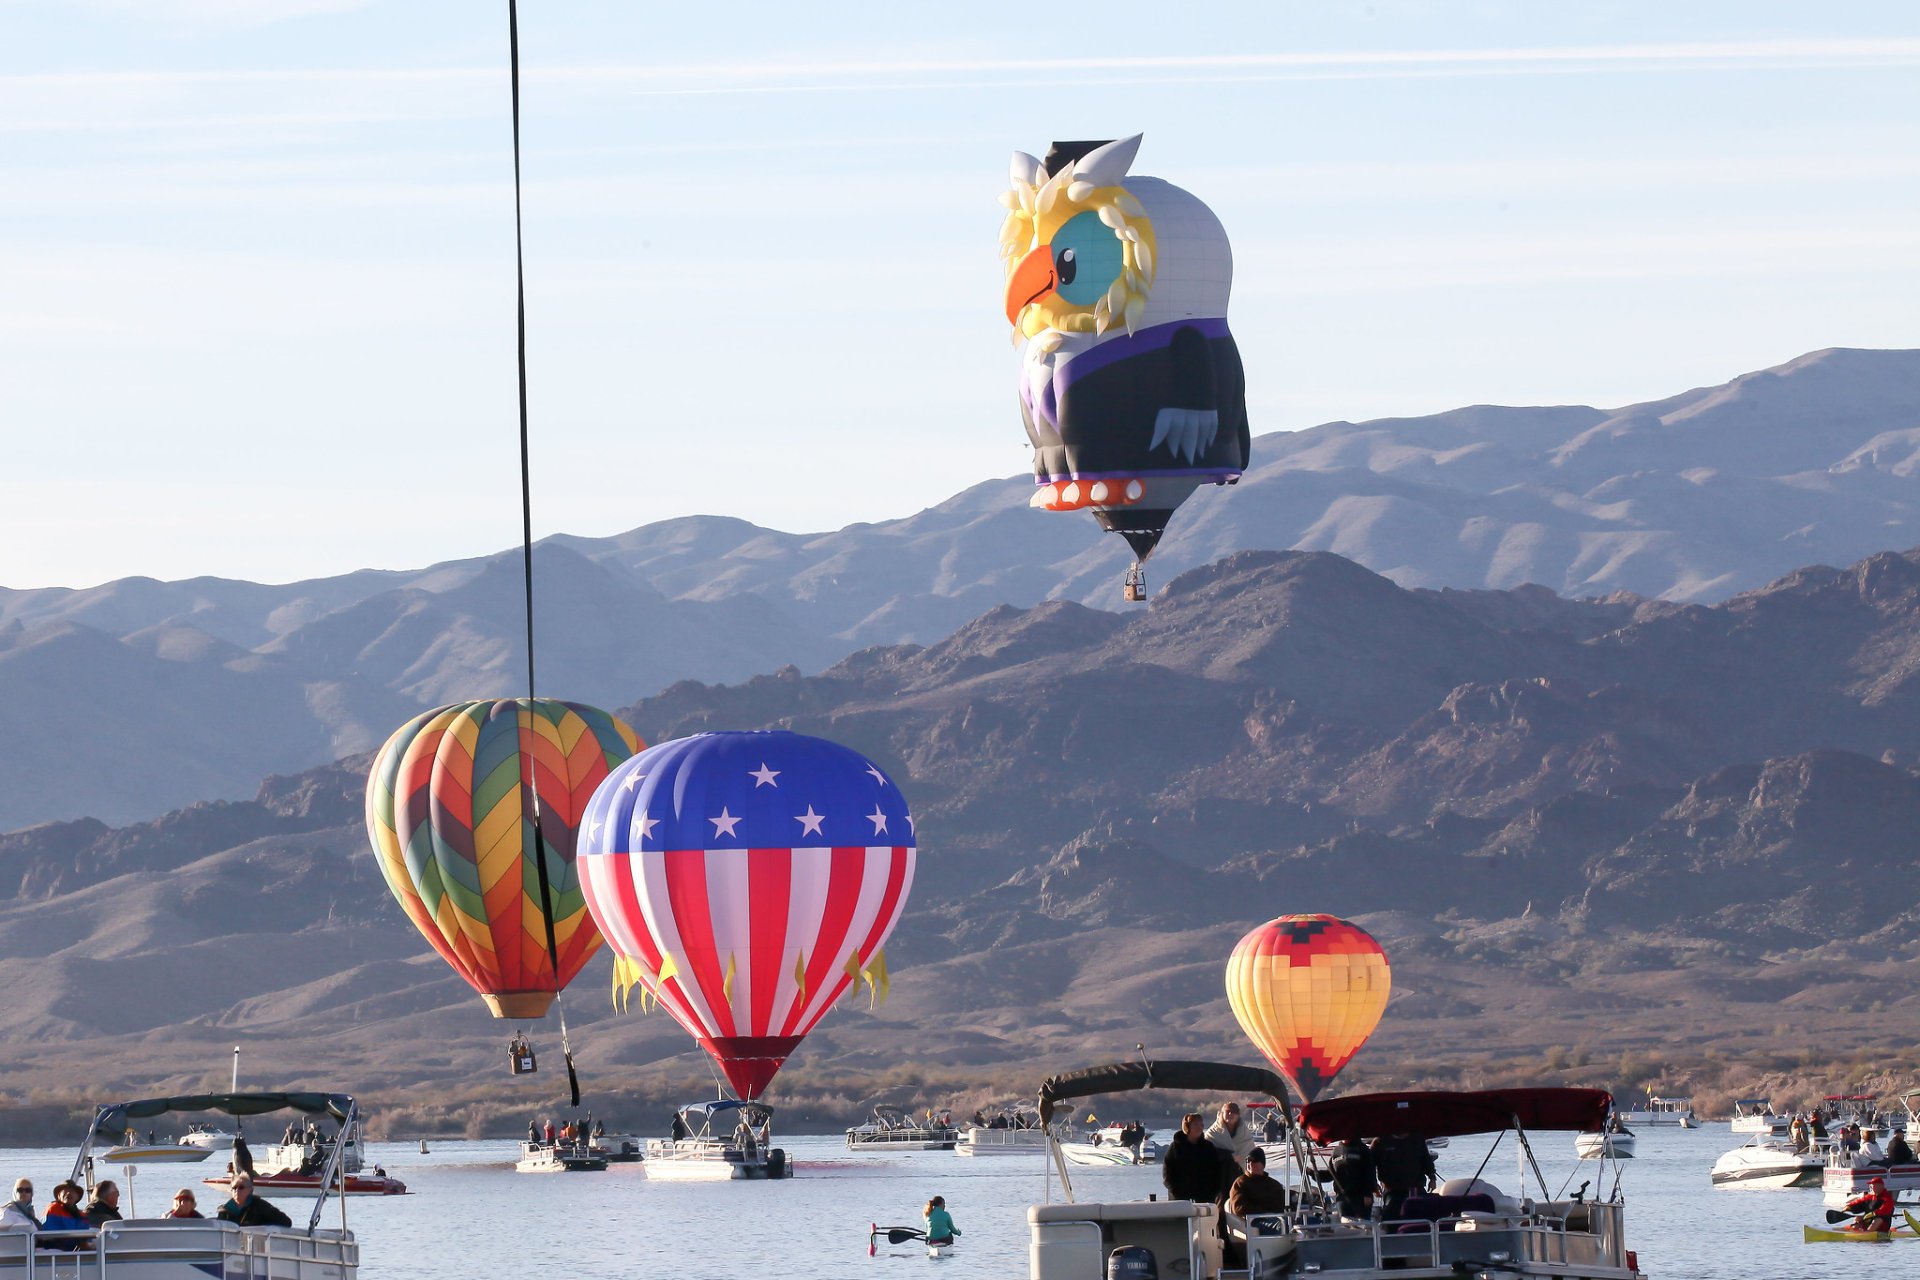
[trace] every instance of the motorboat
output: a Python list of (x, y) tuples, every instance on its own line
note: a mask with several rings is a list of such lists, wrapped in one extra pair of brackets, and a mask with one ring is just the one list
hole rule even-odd
[(195, 1123), (178, 1139), (181, 1144), (204, 1148), (210, 1152), (232, 1150), (238, 1134), (211, 1124)]
[[(1825, 1199), (1835, 1202), (1844, 1202), (1865, 1191), (1874, 1177), (1882, 1178), (1888, 1190), (1897, 1195), (1920, 1190), (1920, 1162), (1911, 1161), (1895, 1165), (1872, 1158), (1867, 1154), (1836, 1141), (1826, 1147), (1820, 1181)], [(1881, 1131), (1871, 1126), (1862, 1126), (1863, 1140), (1877, 1139)]]
[(1620, 1119), (1629, 1126), (1638, 1127), (1650, 1126), (1663, 1127), (1698, 1128), (1699, 1124), (1689, 1097), (1649, 1095), (1644, 1107), (1620, 1112)]
[[(1359, 1094), (1306, 1105), (1288, 1131), (1287, 1151), (1298, 1172), (1296, 1208), (1247, 1220), (1228, 1213), (1222, 1222), (1215, 1204), (1178, 1200), (1093, 1201), (1076, 1198), (1067, 1162), (1055, 1143), (1050, 1149), (1049, 1178), (1057, 1174), (1064, 1201), (1029, 1208), (1029, 1280), (1054, 1280), (1129, 1272), (1212, 1280), (1304, 1274), (1351, 1280), (1396, 1280), (1403, 1276), (1487, 1275), (1567, 1280), (1645, 1280), (1625, 1236), (1625, 1207), (1616, 1189), (1607, 1199), (1557, 1198), (1542, 1180), (1537, 1196), (1509, 1195), (1480, 1177), (1455, 1179), (1433, 1194), (1410, 1197), (1399, 1219), (1345, 1218), (1328, 1202), (1308, 1147), (1401, 1134), (1425, 1138), (1492, 1134), (1518, 1148), (1524, 1165), (1540, 1177), (1528, 1131), (1599, 1132), (1612, 1100), (1598, 1089), (1542, 1088), (1453, 1093)], [(1267, 1069), (1201, 1062), (1138, 1062), (1098, 1067), (1052, 1078), (1040, 1087), (1042, 1120), (1059, 1099), (1151, 1087), (1218, 1095), (1257, 1090), (1286, 1103), (1285, 1081)], [(1226, 1266), (1228, 1250), (1245, 1256)]]
[(125, 1166), (196, 1163), (206, 1160), (213, 1153), (210, 1148), (177, 1142), (129, 1142), (110, 1149), (95, 1158), (107, 1163)]
[(609, 1159), (586, 1145), (537, 1142), (522, 1142), (521, 1154), (515, 1166), (516, 1172), (527, 1173), (591, 1172), (606, 1171)]
[[(271, 1176), (283, 1173), (311, 1174), (325, 1166), (339, 1137), (310, 1125), (304, 1128), (290, 1125), (281, 1143), (264, 1145), (256, 1150), (250, 1149), (256, 1176)], [(357, 1174), (365, 1167), (364, 1140), (357, 1134), (350, 1137), (341, 1152), (341, 1166), (348, 1174)]]
[(600, 1132), (589, 1139), (589, 1151), (612, 1163), (633, 1163), (643, 1160), (644, 1142), (638, 1135), (623, 1133), (610, 1133)]
[(1762, 1133), (1772, 1133), (1785, 1130), (1791, 1124), (1791, 1116), (1774, 1112), (1770, 1099), (1764, 1098), (1744, 1098), (1735, 1100), (1733, 1114), (1730, 1120), (1731, 1132)]
[[(355, 1280), (359, 1262), (358, 1242), (346, 1226), (344, 1204), (339, 1227), (320, 1227), (327, 1195), (317, 1195), (311, 1213), (293, 1227), (245, 1227), (215, 1219), (174, 1219), (141, 1216), (134, 1202), (135, 1179), (127, 1183), (123, 1204), (126, 1220), (110, 1222), (76, 1240), (80, 1233), (0, 1232), (0, 1280), (25, 1280), (54, 1275), (82, 1280), (204, 1280), (208, 1276), (272, 1276), (286, 1280)], [(330, 1118), (350, 1134), (358, 1132), (359, 1112), (351, 1095), (322, 1093), (230, 1092), (148, 1098), (99, 1106), (76, 1158), (71, 1179), (92, 1190), (95, 1170), (109, 1135), (124, 1135), (133, 1123), (171, 1114), (219, 1113), (236, 1117), (288, 1110)], [(341, 1175), (337, 1161), (323, 1172), (322, 1184)], [(62, 1238), (70, 1247), (56, 1249), (52, 1238)]]
[[(327, 1175), (319, 1172), (306, 1174), (286, 1172), (252, 1175), (255, 1190), (271, 1199), (282, 1197), (313, 1198), (328, 1194), (354, 1196), (390, 1196), (411, 1194), (404, 1182), (380, 1169), (368, 1173), (352, 1174), (336, 1171), (329, 1182)], [(231, 1184), (230, 1174), (201, 1180), (206, 1185), (224, 1190)]]
[(648, 1179), (692, 1181), (778, 1179), (793, 1176), (785, 1150), (770, 1146), (771, 1107), (759, 1102), (719, 1099), (685, 1105), (676, 1112), (673, 1137), (647, 1140), (645, 1152), (645, 1166)]
[(874, 1106), (871, 1120), (846, 1130), (846, 1145), (851, 1149), (881, 1149), (930, 1151), (955, 1149), (959, 1136), (958, 1131), (946, 1122), (924, 1124), (916, 1120), (902, 1107), (885, 1103)]
[(1574, 1142), (1576, 1154), (1580, 1159), (1628, 1159), (1634, 1157), (1637, 1139), (1631, 1132), (1577, 1133)]
[(954, 1151), (963, 1156), (1037, 1156), (1047, 1149), (1047, 1134), (1035, 1109), (1023, 1107), (1005, 1108), (970, 1124), (961, 1131)]
[(1711, 1170), (1712, 1185), (1770, 1189), (1819, 1186), (1823, 1176), (1823, 1161), (1820, 1155), (1809, 1151), (1798, 1151), (1788, 1142), (1772, 1137), (1757, 1137), (1743, 1146), (1732, 1149), (1718, 1158)]
[(1063, 1140), (1060, 1146), (1068, 1162), (1085, 1166), (1111, 1165), (1130, 1166), (1159, 1163), (1163, 1154), (1160, 1144), (1145, 1133), (1137, 1143), (1126, 1143), (1127, 1126), (1113, 1123), (1089, 1133), (1083, 1141)]

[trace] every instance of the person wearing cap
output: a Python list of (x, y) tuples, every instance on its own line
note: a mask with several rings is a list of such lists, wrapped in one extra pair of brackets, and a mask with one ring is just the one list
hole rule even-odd
[(1846, 1203), (1845, 1210), (1858, 1215), (1851, 1229), (1868, 1232), (1886, 1232), (1891, 1229), (1896, 1203), (1895, 1197), (1887, 1188), (1883, 1178), (1876, 1176), (1870, 1180), (1867, 1190)]
[(269, 1226), (292, 1227), (291, 1220), (275, 1206), (254, 1194), (252, 1176), (243, 1173), (235, 1176), (230, 1183), (231, 1198), (217, 1211), (216, 1218), (243, 1226)]
[(32, 1203), (34, 1188), (31, 1179), (21, 1178), (16, 1181), (13, 1198), (0, 1211), (0, 1229), (11, 1230), (25, 1229), (35, 1231), (42, 1229), (43, 1224), (34, 1212)]
[(201, 1219), (205, 1218), (197, 1209), (196, 1195), (192, 1189), (183, 1187), (174, 1196), (172, 1208), (165, 1216), (169, 1218), (184, 1219)]
[(1291, 1209), (1291, 1198), (1286, 1188), (1267, 1172), (1264, 1148), (1255, 1145), (1248, 1153), (1246, 1172), (1234, 1180), (1228, 1195), (1227, 1205), (1229, 1212), (1244, 1219), (1255, 1215), (1284, 1213)]

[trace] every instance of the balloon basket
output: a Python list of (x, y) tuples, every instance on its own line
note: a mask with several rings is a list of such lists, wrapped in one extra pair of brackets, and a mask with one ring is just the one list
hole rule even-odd
[(1123, 599), (1128, 602), (1145, 602), (1147, 598), (1143, 566), (1136, 563), (1127, 572), (1123, 587)]

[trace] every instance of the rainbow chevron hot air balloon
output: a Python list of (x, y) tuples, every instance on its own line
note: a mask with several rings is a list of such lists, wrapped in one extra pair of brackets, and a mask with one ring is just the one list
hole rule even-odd
[(1315, 1099), (1370, 1037), (1386, 1006), (1391, 986), (1390, 966), (1383, 949), (1364, 929), (1329, 914), (1281, 916), (1250, 931), (1235, 946), (1226, 966), (1226, 990), (1235, 1015), (1253, 1043), (1310, 1103)]
[[(577, 833), (589, 796), (610, 771), (644, 745), (629, 726), (595, 707), (546, 699), (461, 702), (426, 712), (401, 727), (380, 750), (368, 777), (366, 824), (382, 873), (402, 908), (434, 949), (480, 993), (497, 1018), (538, 1018), (599, 947), (602, 938), (587, 915), (574, 859)], [(532, 794), (537, 794), (557, 970), (550, 955), (534, 834)]]

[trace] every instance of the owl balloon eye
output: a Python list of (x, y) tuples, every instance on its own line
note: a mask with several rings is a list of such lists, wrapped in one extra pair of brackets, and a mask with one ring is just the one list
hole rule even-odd
[(1056, 289), (1067, 302), (1080, 307), (1091, 306), (1103, 297), (1125, 267), (1122, 243), (1096, 213), (1086, 212), (1077, 215), (1062, 225), (1052, 238), (1057, 280)]

